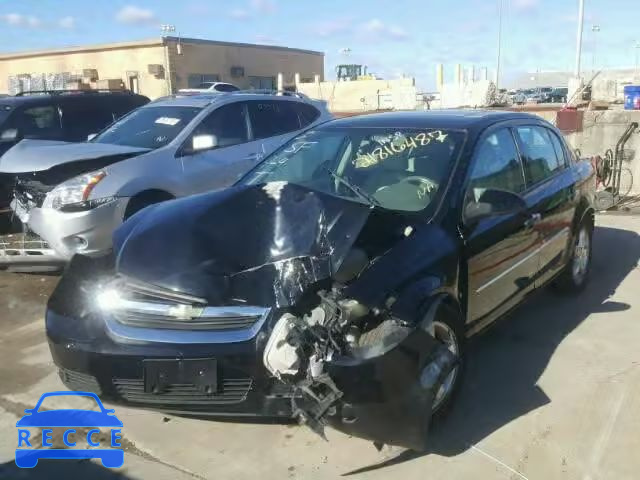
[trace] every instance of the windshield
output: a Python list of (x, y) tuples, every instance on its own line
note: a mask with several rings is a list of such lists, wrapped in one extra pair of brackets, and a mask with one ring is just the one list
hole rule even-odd
[(240, 183), (251, 184), (281, 181), (297, 184), (319, 191), (394, 210), (409, 211), (421, 211), (433, 202), (445, 183), (464, 141), (465, 132), (440, 129), (377, 128), (326, 128), (319, 130), (311, 130), (295, 138), (267, 159)]
[(95, 142), (153, 149), (165, 146), (172, 141), (202, 109), (198, 107), (172, 106), (142, 107), (113, 124), (91, 141)]

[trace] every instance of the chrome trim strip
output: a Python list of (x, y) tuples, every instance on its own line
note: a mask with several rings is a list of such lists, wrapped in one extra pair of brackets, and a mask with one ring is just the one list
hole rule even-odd
[(262, 327), (269, 315), (271, 309), (264, 307), (208, 307), (204, 309), (209, 311), (210, 318), (222, 317), (237, 311), (252, 312), (252, 316), (261, 316), (250, 328), (236, 330), (220, 331), (194, 330), (180, 330), (133, 327), (121, 323), (107, 312), (103, 312), (106, 330), (109, 335), (115, 341), (122, 343), (161, 343), (178, 344), (219, 343), (234, 343), (248, 341), (255, 337)]
[(128, 277), (120, 276), (114, 280), (113, 285), (117, 288), (139, 294), (158, 298), (164, 300), (193, 304), (206, 304), (206, 299), (201, 298), (175, 291), (165, 289), (151, 284), (139, 282)]
[(529, 260), (534, 256), (538, 254), (546, 247), (551, 243), (569, 231), (569, 227), (566, 227), (552, 237), (545, 241), (538, 247), (524, 258), (520, 260), (515, 264), (511, 266), (475, 290), (475, 293), (479, 293), (481, 292), (502, 278), (521, 265)]

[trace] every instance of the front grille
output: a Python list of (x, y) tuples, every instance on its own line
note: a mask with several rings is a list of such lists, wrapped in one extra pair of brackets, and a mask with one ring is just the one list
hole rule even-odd
[(151, 315), (138, 312), (123, 311), (114, 313), (114, 318), (121, 323), (134, 327), (147, 328), (156, 328), (176, 330), (197, 330), (218, 331), (246, 329), (252, 327), (261, 317), (261, 315), (249, 316), (235, 316), (219, 317), (208, 320), (200, 320), (194, 321), (170, 319), (166, 317), (155, 315)]
[(99, 385), (95, 377), (86, 374), (62, 368), (61, 367), (58, 371), (59, 376), (62, 381), (70, 390), (92, 392), (99, 395), (102, 393)]
[(222, 388), (217, 392), (210, 394), (205, 393), (193, 384), (169, 384), (162, 393), (145, 393), (144, 388), (144, 381), (140, 379), (114, 379), (113, 383), (119, 396), (132, 403), (160, 405), (188, 405), (197, 406), (234, 404), (244, 401), (252, 387), (252, 379), (225, 379), (222, 383)]
[(211, 307), (206, 305), (206, 300), (186, 294), (132, 281), (123, 277), (119, 277), (107, 287), (115, 291), (118, 298), (113, 301), (108, 301), (110, 312), (114, 319), (121, 324), (141, 328), (149, 328), (175, 330), (202, 331), (233, 331), (250, 329), (260, 321), (264, 319), (268, 312), (267, 308), (247, 306), (229, 306)]

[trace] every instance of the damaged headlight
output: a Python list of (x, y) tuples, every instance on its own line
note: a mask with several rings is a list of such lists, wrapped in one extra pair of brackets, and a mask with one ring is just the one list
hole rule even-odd
[(107, 175), (105, 171), (98, 171), (80, 175), (69, 180), (57, 186), (47, 194), (43, 203), (43, 208), (51, 208), (66, 212), (81, 211), (88, 210), (113, 201), (115, 197), (108, 197), (93, 199), (89, 199), (90, 194), (98, 183), (104, 179)]

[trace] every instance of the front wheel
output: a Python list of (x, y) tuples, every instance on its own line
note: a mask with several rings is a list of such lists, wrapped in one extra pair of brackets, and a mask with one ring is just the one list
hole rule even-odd
[(556, 281), (556, 285), (560, 291), (568, 293), (576, 293), (582, 291), (588, 282), (591, 264), (592, 252), (592, 242), (593, 224), (590, 217), (582, 221), (574, 237), (569, 260), (564, 271)]
[(456, 366), (444, 380), (435, 394), (432, 407), (432, 415), (434, 422), (446, 416), (461, 385), (465, 366), (465, 340), (463, 322), (459, 313), (452, 308), (443, 305), (440, 309), (430, 328), (432, 336), (438, 341), (442, 343), (448, 350), (458, 358), (458, 362)]

